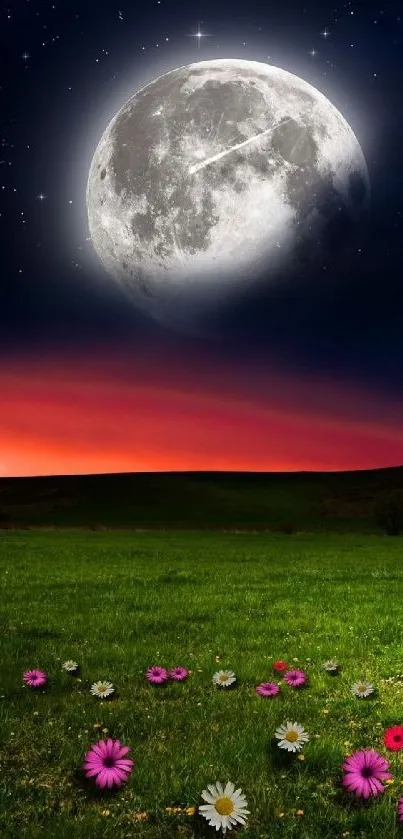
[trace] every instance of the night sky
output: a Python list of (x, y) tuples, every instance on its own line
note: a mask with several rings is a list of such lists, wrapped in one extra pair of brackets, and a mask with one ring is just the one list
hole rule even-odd
[[(63, 0), (12, 0), (0, 10), (0, 236), (2, 256), (0, 274), (0, 471), (1, 476), (156, 470), (314, 470), (371, 468), (403, 464), (403, 39), (403, 15), (397, 2), (362, 2), (226, 0), (194, 3), (165, 0), (102, 2)], [(197, 61), (229, 57), (268, 62), (298, 75), (324, 94), (344, 116), (358, 138), (367, 163), (371, 185), (371, 220), (365, 243), (353, 253), (342, 276), (317, 274), (305, 284), (286, 286), (227, 314), (225, 325), (214, 340), (161, 327), (131, 308), (102, 268), (89, 237), (85, 195), (89, 166), (104, 129), (126, 100), (148, 82), (176, 67)]]

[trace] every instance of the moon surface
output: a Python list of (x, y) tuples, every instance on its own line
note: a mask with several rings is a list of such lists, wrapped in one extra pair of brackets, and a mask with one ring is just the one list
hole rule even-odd
[(304, 277), (321, 264), (332, 265), (344, 247), (352, 247), (368, 213), (370, 196), (369, 178), (362, 150), (349, 124), (326, 97), (302, 79), (282, 69), (262, 63), (237, 59), (221, 59), (194, 63), (169, 72), (143, 87), (122, 107), (106, 129), (94, 154), (87, 185), (87, 207), (92, 244), (107, 272), (136, 306), (157, 320), (173, 325), (183, 323), (194, 314), (219, 306), (260, 283), (268, 287), (293, 276)]

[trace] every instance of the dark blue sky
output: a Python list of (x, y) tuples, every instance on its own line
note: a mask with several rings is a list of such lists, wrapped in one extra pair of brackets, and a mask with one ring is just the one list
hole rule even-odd
[[(215, 349), (229, 360), (277, 359), (293, 368), (332, 373), (403, 395), (403, 297), (402, 290), (403, 198), (402, 156), (403, 140), (403, 24), (397, 2), (291, 2), (226, 2), (181, 3), (176, 0), (151, 0), (147, 3), (20, 0), (1, 10), (0, 25), (1, 106), (0, 225), (2, 260), (0, 292), (0, 359), (32, 352), (80, 351), (81, 347), (131, 340), (134, 346), (176, 344), (203, 355), (203, 340), (168, 333), (131, 311), (115, 291), (91, 250), (85, 212), (85, 184), (92, 155), (105, 127), (117, 110), (142, 84), (182, 64), (214, 57), (239, 57), (272, 63), (299, 75), (323, 92), (345, 116), (361, 143), (371, 178), (372, 214), (367, 240), (342, 277), (312, 277), (308, 285), (285, 288), (266, 301), (252, 301), (239, 312), (233, 312)], [(194, 38), (200, 20), (204, 38)]]

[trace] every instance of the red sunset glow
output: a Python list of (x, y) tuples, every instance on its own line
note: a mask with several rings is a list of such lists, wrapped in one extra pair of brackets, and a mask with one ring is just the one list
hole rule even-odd
[(211, 372), (179, 359), (150, 357), (148, 361), (99, 355), (86, 360), (62, 359), (9, 362), (0, 373), (0, 471), (3, 476), (100, 473), (106, 472), (203, 470), (278, 471), (364, 469), (399, 464), (402, 459), (401, 429), (403, 409), (374, 394), (332, 381), (315, 378), (305, 382), (300, 375), (258, 370), (252, 378), (242, 368), (231, 378), (224, 364), (215, 365)]

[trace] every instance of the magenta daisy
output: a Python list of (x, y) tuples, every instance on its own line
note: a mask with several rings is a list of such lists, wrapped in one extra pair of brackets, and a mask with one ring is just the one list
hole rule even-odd
[(147, 680), (152, 684), (161, 684), (165, 683), (168, 679), (168, 672), (165, 668), (157, 666), (152, 666), (148, 668), (146, 675)]
[(169, 673), (169, 678), (178, 681), (182, 681), (188, 678), (190, 672), (186, 668), (179, 666), (171, 669)]
[(399, 822), (403, 822), (403, 797), (400, 797), (397, 804), (397, 814)]
[(289, 686), (294, 687), (299, 687), (306, 684), (307, 678), (304, 672), (300, 670), (291, 670), (286, 672), (284, 676), (284, 680)]
[(265, 698), (275, 697), (280, 691), (279, 685), (269, 682), (265, 682), (267, 683), (262, 683), (255, 688), (255, 692), (259, 695)]
[(27, 671), (23, 674), (23, 681), (29, 686), (35, 688), (41, 687), (46, 684), (48, 680), (47, 675), (44, 671), (36, 669), (31, 670)]
[(83, 770), (86, 778), (95, 778), (96, 785), (102, 789), (106, 787), (110, 788), (115, 785), (118, 786), (127, 781), (134, 765), (134, 761), (123, 757), (130, 751), (129, 747), (121, 745), (119, 740), (108, 739), (108, 740), (99, 740), (97, 744), (94, 744), (86, 755), (83, 765)]
[(342, 767), (344, 774), (342, 781), (343, 786), (357, 797), (362, 797), (367, 798), (376, 796), (385, 789), (381, 781), (391, 778), (388, 761), (376, 751), (367, 749), (356, 752), (347, 758)]

